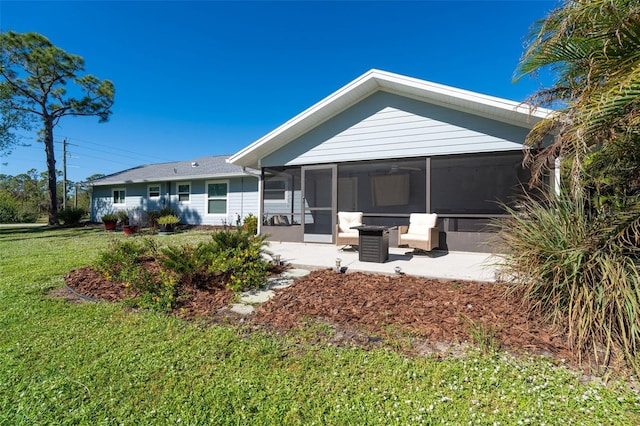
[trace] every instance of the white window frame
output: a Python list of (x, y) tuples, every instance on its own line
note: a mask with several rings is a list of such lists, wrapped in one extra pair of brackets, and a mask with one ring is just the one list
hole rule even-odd
[[(159, 184), (149, 184), (147, 188), (147, 197), (150, 199), (159, 199), (161, 196), (162, 190), (162, 186)], [(151, 188), (155, 188), (153, 187), (157, 187), (158, 189), (157, 194), (159, 195), (151, 195)]]
[[(274, 177), (264, 181), (263, 188), (263, 199), (265, 204), (281, 204), (289, 202), (289, 195), (290, 191), (289, 184), (290, 179), (286, 177)], [(282, 190), (284, 194), (284, 199), (268, 199), (264, 197), (264, 193), (265, 194), (269, 192), (274, 192), (277, 190), (269, 190), (265, 188), (267, 181), (279, 181), (284, 182), (284, 189)]]
[[(182, 204), (189, 204), (191, 201), (191, 191), (192, 185), (191, 187), (191, 182), (177, 182), (176, 185), (176, 193), (177, 201)], [(189, 189), (188, 192), (180, 192), (179, 188), (183, 185), (188, 185)], [(180, 195), (183, 195), (186, 194), (189, 196), (188, 200), (180, 200)]]
[[(111, 193), (111, 200), (113, 205), (116, 206), (125, 206), (126, 204), (126, 188), (112, 188)], [(121, 202), (116, 202), (115, 199), (115, 192), (119, 192), (123, 193), (123, 201)]]
[[(224, 217), (228, 217), (229, 213), (229, 193), (230, 185), (229, 180), (211, 180), (205, 182), (205, 194), (206, 214), (209, 216)], [(213, 184), (219, 184), (222, 183), (226, 184), (227, 188), (227, 192), (225, 197), (209, 197), (208, 185)], [(209, 213), (209, 200), (219, 200), (224, 199), (226, 203), (226, 209), (225, 213)]]

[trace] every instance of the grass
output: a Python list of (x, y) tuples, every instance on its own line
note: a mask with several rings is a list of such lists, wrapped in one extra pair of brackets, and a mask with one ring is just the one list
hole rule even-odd
[[(350, 349), (306, 343), (300, 339), (220, 326), (204, 327), (159, 314), (132, 311), (119, 304), (71, 304), (45, 295), (52, 288), (62, 286), (65, 272), (91, 263), (112, 238), (125, 238), (96, 229), (0, 228), (0, 424), (217, 424), (505, 424), (640, 424), (640, 395), (624, 382), (582, 384), (577, 374), (544, 358), (517, 358), (496, 352), (473, 352), (461, 359), (408, 358), (395, 351)], [(204, 233), (187, 233), (159, 239), (186, 242), (208, 238)]]

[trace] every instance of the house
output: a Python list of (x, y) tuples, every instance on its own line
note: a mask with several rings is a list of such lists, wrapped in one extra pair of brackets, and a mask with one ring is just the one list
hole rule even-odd
[(238, 217), (243, 218), (251, 213), (256, 217), (259, 213), (258, 203), (259, 171), (227, 163), (228, 156), (210, 156), (194, 160), (145, 165), (118, 172), (89, 182), (93, 188), (91, 203), (91, 221), (99, 221), (102, 215), (120, 210), (128, 210), (139, 216), (136, 220), (144, 220), (141, 212), (171, 208), (180, 216), (182, 223), (216, 225), (235, 224)]
[(465, 251), (490, 251), (491, 221), (505, 214), (499, 202), (511, 203), (529, 176), (522, 166), (524, 138), (534, 124), (552, 112), (544, 109), (535, 110), (523, 104), (374, 69), (362, 75), (229, 158), (229, 162), (238, 166), (259, 169), (262, 175), (259, 204), (260, 230), (274, 240), (300, 242), (334, 243), (337, 211), (363, 211), (365, 224), (395, 226), (408, 224), (410, 212), (437, 213), (441, 249)]

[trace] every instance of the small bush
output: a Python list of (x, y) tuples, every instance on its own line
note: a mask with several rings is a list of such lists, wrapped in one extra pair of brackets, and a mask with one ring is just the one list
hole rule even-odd
[(243, 229), (249, 233), (249, 234), (253, 235), (257, 234), (258, 221), (257, 217), (250, 213), (249, 213), (247, 217), (244, 218), (243, 227)]
[(254, 236), (251, 232), (240, 229), (219, 231), (212, 236), (221, 251), (211, 267), (225, 274), (228, 278), (228, 286), (235, 291), (259, 287), (263, 282), (270, 267), (269, 263), (264, 260), (262, 255), (265, 251), (266, 236)]
[(159, 217), (157, 221), (159, 225), (176, 225), (180, 222), (180, 218), (174, 215), (166, 215)]
[(58, 216), (64, 223), (66, 225), (78, 225), (86, 213), (86, 211), (82, 208), (67, 207), (66, 209), (59, 211)]
[(9, 194), (0, 191), (0, 223), (34, 223), (38, 218), (39, 213), (36, 209), (30, 208), (28, 204), (17, 200)]
[(108, 249), (100, 255), (96, 263), (96, 269), (102, 273), (107, 279), (124, 284), (128, 291), (134, 296), (136, 305), (141, 308), (163, 311), (171, 310), (175, 305), (178, 288), (176, 274), (171, 271), (149, 269), (148, 264), (154, 260), (158, 253), (157, 247), (153, 239), (146, 239), (118, 241), (113, 243)]
[(114, 214), (108, 213), (110, 214), (105, 214), (101, 216), (101, 221), (104, 222), (117, 222), (118, 218), (119, 217), (115, 214)]

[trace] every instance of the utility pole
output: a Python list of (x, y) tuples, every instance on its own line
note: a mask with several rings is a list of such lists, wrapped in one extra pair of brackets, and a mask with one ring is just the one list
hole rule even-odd
[(63, 141), (62, 146), (63, 150), (62, 154), (63, 158), (63, 210), (66, 209), (67, 189), (67, 179), (66, 168), (67, 170), (66, 163), (66, 148), (67, 144), (66, 137)]

